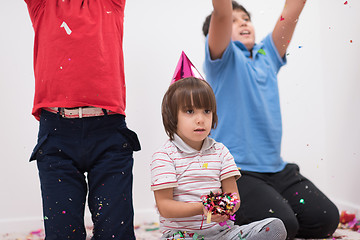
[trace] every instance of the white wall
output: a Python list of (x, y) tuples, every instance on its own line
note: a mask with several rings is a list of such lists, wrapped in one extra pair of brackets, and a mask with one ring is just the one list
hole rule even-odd
[[(347, 209), (355, 211), (360, 209), (360, 194), (358, 190), (358, 178), (360, 166), (360, 113), (359, 106), (360, 100), (359, 89), (360, 17), (357, 13), (360, 9), (360, 2), (354, 0), (345, 5), (343, 0), (319, 0), (307, 2), (288, 52), (288, 63), (279, 74), (284, 131), (283, 142), (283, 156), (286, 161), (299, 163), (303, 174), (309, 178), (343, 209)], [(201, 73), (204, 54), (204, 39), (201, 32), (203, 20), (211, 10), (211, 1), (198, 0), (164, 1), (129, 0), (126, 7), (124, 44), (125, 48), (125, 63), (127, 83), (127, 125), (138, 133), (143, 150), (135, 154), (134, 177), (134, 199), (136, 222), (156, 220), (153, 197), (150, 189), (149, 161), (152, 154), (166, 139), (161, 120), (160, 107), (162, 97), (168, 86), (180, 54), (183, 49)], [(36, 166), (36, 162), (28, 163), (28, 159), (36, 141), (38, 123), (31, 115), (34, 86), (32, 63), (33, 30), (27, 12), (26, 5), (22, 0), (0, 1), (0, 69), (1, 153), (0, 184), (1, 188), (0, 207), (0, 233), (18, 230), (30, 230), (41, 227), (41, 199)], [(239, 1), (251, 12), (259, 40), (271, 30), (283, 6), (284, 0), (258, 0), (256, 1)]]

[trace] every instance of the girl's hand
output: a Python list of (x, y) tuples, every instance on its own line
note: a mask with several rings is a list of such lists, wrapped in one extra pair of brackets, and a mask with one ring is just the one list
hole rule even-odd
[[(227, 215), (216, 214), (212, 214), (210, 215), (210, 219), (211, 221), (209, 222), (216, 222), (218, 223), (226, 221), (229, 219)], [(203, 205), (203, 210), (204, 216), (206, 216), (208, 220), (208, 217), (209, 212)]]
[(213, 214), (211, 216), (211, 221), (214, 222), (220, 223), (225, 221), (229, 220), (228, 216), (227, 215)]
[(239, 209), (240, 205), (241, 202), (239, 201), (231, 211), (231, 215), (235, 214), (238, 209)]

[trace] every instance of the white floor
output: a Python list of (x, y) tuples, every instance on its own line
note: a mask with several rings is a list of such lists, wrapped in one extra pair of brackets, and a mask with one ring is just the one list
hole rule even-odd
[[(135, 226), (135, 232), (137, 240), (159, 240), (161, 235), (158, 229), (158, 223), (152, 223), (148, 224), (139, 225)], [(31, 232), (24, 233), (18, 232), (20, 233), (8, 233), (0, 235), (1, 240), (44, 240), (44, 233), (42, 229), (38, 229)], [(337, 239), (346, 240), (360, 240), (360, 233), (351, 230), (345, 229), (337, 229), (333, 236), (330, 238), (325, 239), (328, 240), (333, 240)], [(91, 233), (91, 229), (89, 227), (88, 231), (88, 235), (92, 234)], [(314, 239), (306, 239), (309, 240), (316, 240)], [(295, 239), (298, 240), (303, 240), (301, 239)], [(318, 239), (321, 240), (326, 240), (324, 239)], [(87, 238), (90, 239), (90, 237)]]
[[(345, 240), (360, 240), (360, 233), (351, 230), (345, 229), (337, 229), (333, 236), (331, 238), (327, 238), (327, 239), (332, 240), (338, 239)], [(306, 239), (309, 240), (318, 240), (316, 239)], [(304, 240), (302, 239), (295, 239), (298, 240)], [(321, 240), (326, 240), (324, 239), (318, 239)]]

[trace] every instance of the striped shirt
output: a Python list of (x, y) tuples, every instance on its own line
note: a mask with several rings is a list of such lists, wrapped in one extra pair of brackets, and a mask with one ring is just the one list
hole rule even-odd
[[(213, 193), (221, 192), (221, 181), (227, 178), (235, 176), (237, 180), (240, 176), (240, 173), (229, 150), (221, 143), (217, 142), (211, 138), (206, 138), (200, 151), (194, 149), (187, 145), (179, 136), (175, 135), (173, 140), (168, 140), (158, 151), (153, 154), (151, 165), (151, 190), (155, 191), (160, 189), (173, 188), (173, 199), (177, 201), (188, 202), (201, 202), (201, 196), (209, 194), (211, 190)], [(220, 227), (217, 223), (213, 222), (209, 224), (206, 223), (205, 216), (201, 215), (184, 218), (164, 218), (160, 216), (160, 226), (162, 231), (173, 230), (177, 230), (196, 231), (203, 230)]]

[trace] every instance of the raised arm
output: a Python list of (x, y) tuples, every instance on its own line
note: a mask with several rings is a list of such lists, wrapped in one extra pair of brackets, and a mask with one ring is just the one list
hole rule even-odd
[(297, 23), (300, 15), (307, 0), (286, 0), (284, 8), (277, 22), (273, 31), (272, 36), (274, 43), (281, 57), (284, 57), (285, 54), (293, 35)]
[(220, 58), (230, 42), (231, 38), (232, 28), (232, 0), (212, 0), (214, 10), (213, 11), (211, 18), (208, 37), (208, 41), (209, 45), (210, 53), (212, 59), (216, 59)]
[(203, 206), (201, 202), (191, 203), (182, 202), (174, 200), (173, 199), (173, 189), (171, 188), (166, 188), (168, 189), (163, 189), (154, 191), (154, 194), (157, 207), (161, 216), (167, 218), (181, 218), (194, 216), (203, 214)]

